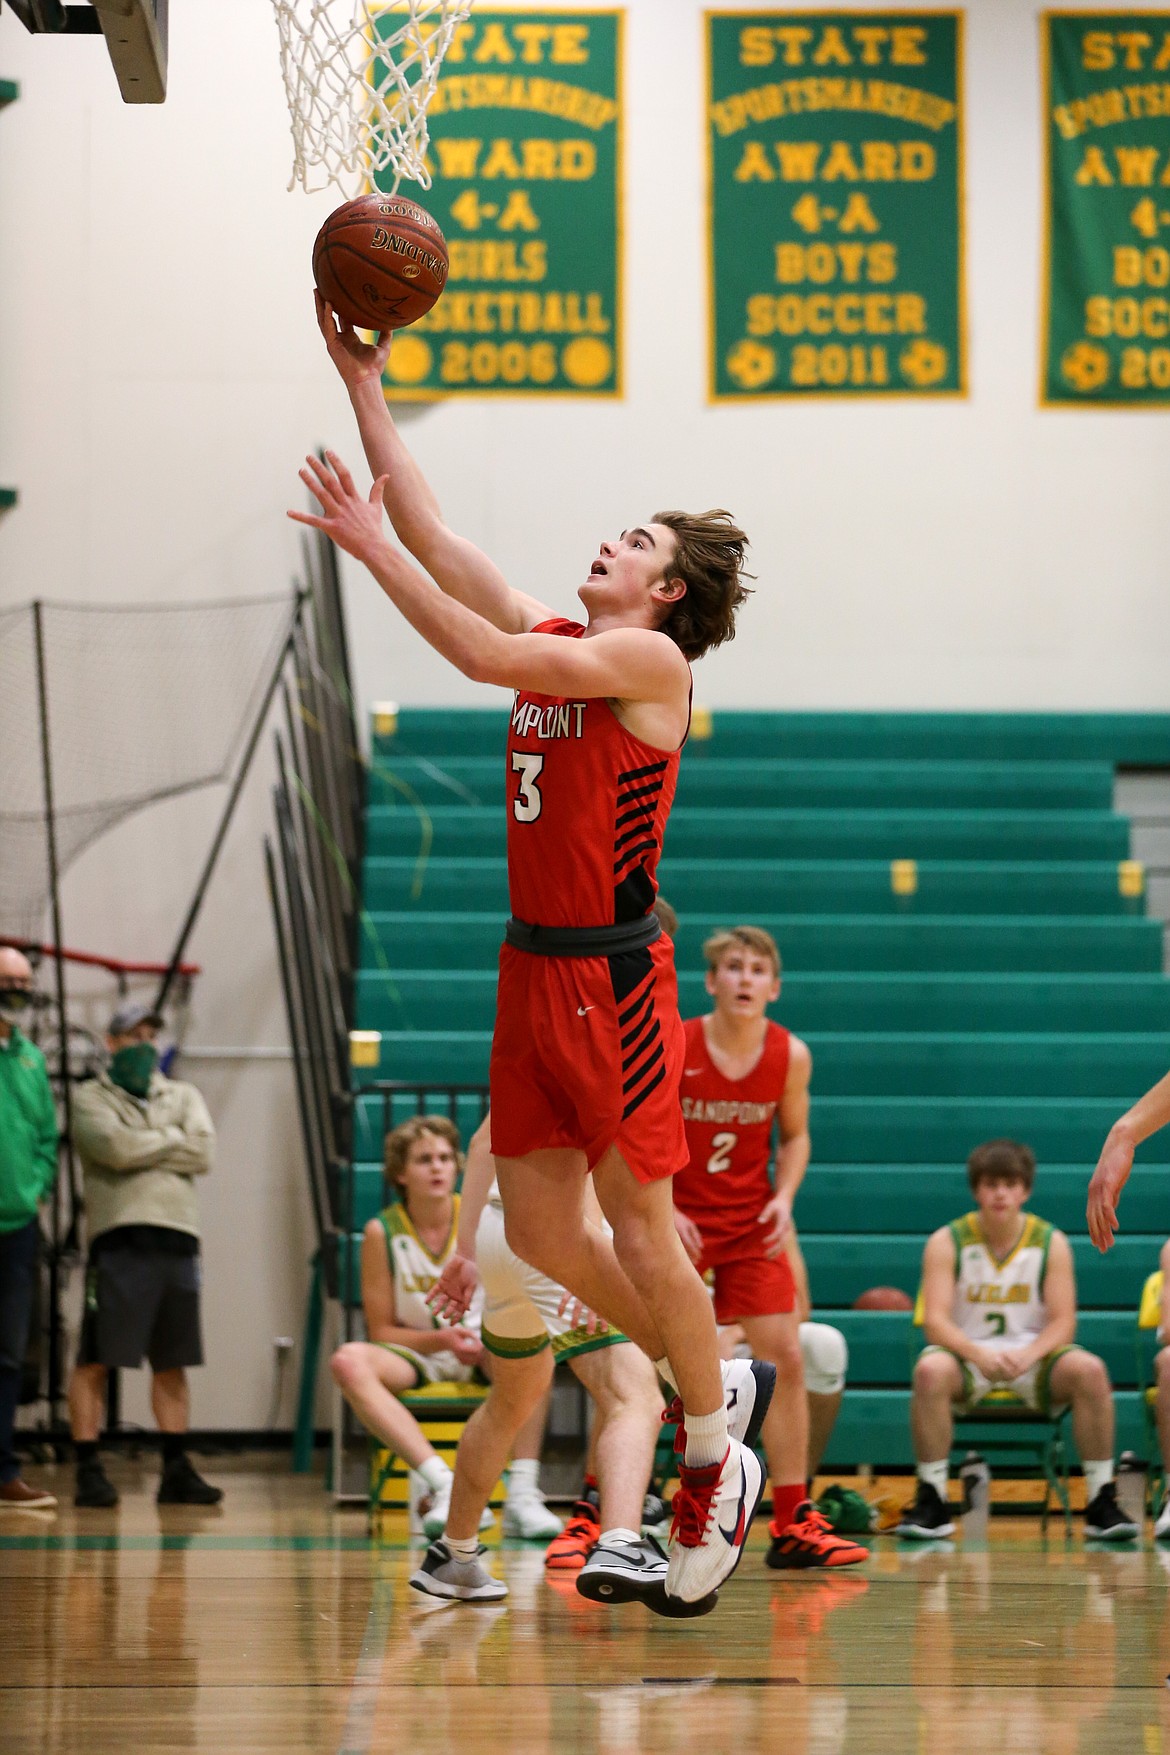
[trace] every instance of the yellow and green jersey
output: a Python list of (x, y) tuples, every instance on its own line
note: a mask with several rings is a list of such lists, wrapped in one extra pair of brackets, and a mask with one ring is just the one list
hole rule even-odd
[(969, 1338), (983, 1343), (1001, 1339), (1024, 1344), (1042, 1332), (1046, 1322), (1043, 1290), (1054, 1226), (1028, 1213), (1019, 1239), (1007, 1256), (997, 1260), (986, 1241), (979, 1213), (974, 1211), (951, 1223), (949, 1227), (956, 1249), (956, 1279), (951, 1319)]
[[(428, 1330), (442, 1326), (426, 1302), (454, 1249), (458, 1226), (460, 1195), (452, 1197), (451, 1223), (447, 1238), (439, 1255), (432, 1254), (417, 1232), (404, 1203), (397, 1202), (384, 1209), (380, 1216), (385, 1235), (394, 1289), (396, 1322), (404, 1327)], [(460, 1325), (478, 1330), (482, 1303), (482, 1289), (478, 1289), (472, 1306)]]

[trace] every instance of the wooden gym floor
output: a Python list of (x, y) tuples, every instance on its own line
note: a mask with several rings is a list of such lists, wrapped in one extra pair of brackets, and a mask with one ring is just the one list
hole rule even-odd
[[(814, 1755), (1079, 1755), (1170, 1752), (1170, 1553), (1090, 1551), (1057, 1533), (1045, 1551), (1033, 1519), (997, 1519), (987, 1547), (913, 1547), (880, 1537), (869, 1565), (840, 1574), (776, 1575), (763, 1568), (764, 1526), (712, 1617), (690, 1623), (666, 1623), (633, 1606), (607, 1612), (544, 1580), (539, 1547), (503, 1549), (493, 1562), (512, 1588), (506, 1607), (438, 1607), (406, 1588), (413, 1562), (401, 1523), (371, 1546), (360, 1514), (328, 1510), (319, 1480), (289, 1477), (283, 1460), (255, 1457), (204, 1465), (228, 1493), (219, 1513), (155, 1507), (153, 1466), (117, 1461), (110, 1468), (125, 1494), (117, 1513), (0, 1514), (0, 1750), (5, 1755), (173, 1755), (177, 1751), (334, 1755), (455, 1751), (459, 1755), (543, 1755), (547, 1752)], [(58, 1470), (57, 1485), (67, 1495), (72, 1472)]]

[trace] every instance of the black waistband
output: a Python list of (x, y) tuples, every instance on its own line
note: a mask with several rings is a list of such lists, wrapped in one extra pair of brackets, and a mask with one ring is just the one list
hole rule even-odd
[(506, 924), (505, 943), (530, 954), (561, 957), (586, 957), (609, 956), (646, 948), (661, 936), (662, 928), (656, 915), (651, 913), (634, 921), (611, 925), (580, 927), (549, 927), (532, 925), (510, 916)]

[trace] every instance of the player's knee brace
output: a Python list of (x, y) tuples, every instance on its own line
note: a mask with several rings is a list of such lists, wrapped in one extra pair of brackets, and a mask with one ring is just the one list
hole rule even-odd
[(805, 1386), (809, 1393), (828, 1395), (839, 1393), (844, 1387), (848, 1361), (848, 1350), (844, 1335), (831, 1325), (815, 1322), (805, 1322), (800, 1325), (799, 1334), (803, 1361)]

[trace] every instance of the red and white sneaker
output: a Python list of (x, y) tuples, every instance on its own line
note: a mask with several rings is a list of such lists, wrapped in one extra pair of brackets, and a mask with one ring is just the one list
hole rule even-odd
[(675, 1495), (666, 1594), (688, 1602), (696, 1602), (718, 1589), (731, 1576), (742, 1557), (747, 1536), (764, 1488), (766, 1472), (752, 1449), (732, 1438), (722, 1464), (704, 1468), (680, 1467), (680, 1491)]
[(599, 1539), (601, 1532), (599, 1509), (591, 1493), (587, 1492), (575, 1505), (572, 1513), (559, 1534), (552, 1539), (545, 1552), (545, 1568), (552, 1572), (578, 1572), (583, 1566)]
[[(734, 1359), (721, 1363), (729, 1437), (754, 1449), (773, 1395), (776, 1379), (776, 1366), (763, 1361)], [(676, 1395), (662, 1414), (663, 1423), (676, 1423), (675, 1450), (680, 1454), (685, 1451), (684, 1411), (681, 1398)]]
[(870, 1558), (869, 1549), (836, 1534), (828, 1521), (808, 1500), (798, 1507), (792, 1522), (782, 1528), (774, 1522), (769, 1525), (771, 1541), (764, 1563), (772, 1569), (834, 1568), (853, 1565)]

